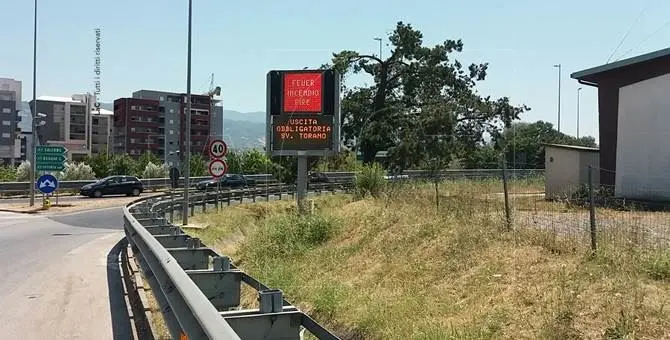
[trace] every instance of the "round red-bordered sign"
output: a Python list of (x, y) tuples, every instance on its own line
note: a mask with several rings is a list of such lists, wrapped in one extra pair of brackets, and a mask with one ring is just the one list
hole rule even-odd
[(210, 157), (215, 158), (220, 158), (226, 155), (227, 153), (227, 144), (222, 140), (220, 140), (216, 139), (211, 141), (208, 147)]
[(220, 178), (221, 177), (227, 172), (228, 168), (226, 162), (220, 159), (213, 159), (215, 160), (211, 160), (208, 167), (209, 173), (212, 177), (216, 178)]

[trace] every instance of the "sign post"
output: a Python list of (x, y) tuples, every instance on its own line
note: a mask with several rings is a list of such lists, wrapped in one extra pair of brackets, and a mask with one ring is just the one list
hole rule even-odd
[(228, 150), (227, 145), (224, 141), (219, 139), (216, 139), (211, 141), (208, 147), (209, 154), (211, 159), (208, 167), (210, 175), (216, 179), (217, 179), (216, 200), (216, 208), (218, 212), (219, 207), (220, 183), (220, 178), (227, 172), (228, 168), (224, 158)]
[(332, 69), (324, 70), (274, 70), (267, 73), (266, 142), (266, 151), (269, 156), (296, 156), (298, 163), (296, 198), (299, 212), (305, 212), (304, 202), (307, 192), (308, 157), (324, 157), (340, 152), (340, 124), (341, 120), (340, 103), (340, 75)]
[(64, 168), (64, 163), (66, 159), (65, 155), (67, 151), (66, 147), (60, 146), (54, 146), (42, 145), (36, 147), (36, 171), (62, 171)]

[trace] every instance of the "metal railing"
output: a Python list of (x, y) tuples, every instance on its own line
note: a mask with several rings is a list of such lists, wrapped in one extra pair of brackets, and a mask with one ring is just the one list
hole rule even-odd
[[(235, 267), (228, 258), (205, 246), (199, 239), (190, 237), (183, 229), (171, 223), (174, 213), (180, 213), (183, 200), (182, 192), (140, 199), (124, 207), (125, 234), (150, 284), (172, 338), (178, 339), (182, 334), (191, 339), (299, 339), (305, 329), (320, 339), (334, 340), (339, 338), (283, 298), (282, 290), (272, 289)], [(276, 195), (281, 199), (286, 194), (294, 197), (295, 185), (274, 185), (270, 186), (220, 192), (201, 192), (192, 194), (189, 199), (190, 215), (199, 207), (204, 212), (209, 204), (219, 210), (222, 204), (230, 205), (237, 201), (262, 199), (270, 201)], [(256, 290), (258, 295), (258, 308), (239, 309), (242, 282)], [(310, 184), (313, 192), (334, 191), (346, 187), (340, 184)]]

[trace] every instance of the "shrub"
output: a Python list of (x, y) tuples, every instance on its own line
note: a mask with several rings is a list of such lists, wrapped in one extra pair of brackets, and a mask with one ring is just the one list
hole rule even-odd
[(16, 170), (16, 181), (21, 182), (29, 181), (30, 180), (31, 168), (31, 163), (28, 161), (22, 161)]
[(57, 176), (60, 180), (65, 180), (63, 181), (72, 180), (91, 180), (96, 178), (95, 173), (92, 168), (92, 167), (82, 162), (78, 162), (70, 163), (65, 163), (64, 170), (60, 172)]
[(375, 163), (368, 166), (367, 165), (362, 167), (360, 172), (356, 176), (355, 185), (356, 191), (356, 195), (360, 197), (365, 197), (366, 195), (370, 195), (374, 197), (379, 197), (384, 191), (386, 184), (384, 169), (379, 164)]
[(142, 173), (142, 178), (164, 178), (169, 177), (169, 168), (166, 164), (160, 165), (154, 164), (153, 162), (149, 162), (145, 167)]

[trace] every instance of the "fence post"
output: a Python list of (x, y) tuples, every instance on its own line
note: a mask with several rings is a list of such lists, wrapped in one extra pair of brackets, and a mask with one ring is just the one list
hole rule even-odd
[(506, 216), (505, 226), (508, 231), (512, 230), (512, 226), (511, 211), (509, 199), (508, 180), (506, 165), (506, 160), (503, 160), (502, 165), (502, 176), (503, 184), (504, 196), (505, 218)]
[(593, 253), (597, 250), (596, 237), (596, 226), (595, 209), (595, 205), (593, 193), (593, 167), (589, 164), (588, 171), (588, 189), (589, 205), (590, 223), (590, 227), (591, 249)]

